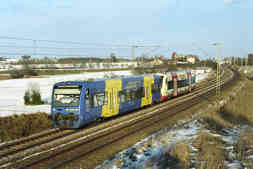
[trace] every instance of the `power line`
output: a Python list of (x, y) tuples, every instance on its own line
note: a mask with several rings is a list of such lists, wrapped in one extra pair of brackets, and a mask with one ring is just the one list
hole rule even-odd
[(38, 39), (24, 38), (16, 37), (0, 36), (0, 39), (11, 40), (28, 41), (46, 42), (51, 43), (69, 44), (78, 45), (85, 45), (102, 46), (114, 46), (121, 47), (119, 46), (124, 47), (131, 47), (131, 45), (125, 44), (115, 44), (99, 43), (85, 43), (81, 42), (67, 41), (50, 40)]
[(192, 45), (193, 45), (204, 54), (205, 54), (206, 58), (207, 56), (206, 60), (208, 58), (209, 54), (203, 49), (198, 46), (197, 45), (196, 43), (192, 43)]
[[(88, 54), (67, 54), (53, 53), (36, 53), (36, 55), (51, 56), (79, 56), (86, 57), (84, 56)], [(28, 53), (24, 53), (26, 52), (23, 53), (10, 53), (6, 52), (8, 53), (2, 52), (4, 53), (0, 52), (0, 55), (21, 55), (19, 56), (24, 55), (32, 55)]]
[[(62, 49), (71, 50), (75, 50), (90, 49), (115, 49), (112, 47), (92, 47), (76, 48), (72, 48), (56, 47), (51, 47), (41, 46), (37, 46), (36, 45), (36, 49), (54, 49), (59, 50), (57, 49), (62, 50)], [(0, 45), (0, 48), (24, 48), (33, 49), (35, 46), (23, 46), (7, 45)], [(131, 47), (116, 47), (119, 48), (127, 48), (127, 49)]]
[[(35, 42), (33, 41), (40, 42), (57, 43), (62, 44), (66, 44), (81, 45), (85, 45), (90, 46), (88, 45), (99, 46), (105, 46), (122, 47), (128, 47), (130, 48), (134, 45), (126, 44), (110, 43), (86, 43), (82, 42), (66, 41), (51, 40), (39, 39), (26, 38), (14, 37), (4, 36), (0, 36), (0, 39), (10, 40), (25, 41), (30, 41)], [(142, 45), (136, 45), (139, 47), (152, 47), (155, 45), (149, 44), (149, 45), (141, 43), (140, 44)]]
[[(91, 54), (70, 54), (64, 53), (66, 54), (60, 53), (38, 53), (37, 51), (36, 56), (41, 56), (39, 57), (46, 56), (53, 56), (57, 57), (55, 56), (59, 57), (63, 56), (72, 57), (109, 57), (109, 55), (103, 54), (105, 55), (95, 56), (96, 55), (92, 56)], [(20, 52), (13, 53), (15, 52), (12, 53), (6, 52), (0, 52), (0, 55), (18, 56), (22, 56), (27, 55), (31, 56), (34, 54), (31, 52), (26, 52), (20, 53), (22, 52), (18, 53)], [(129, 56), (122, 55), (118, 55), (118, 57), (127, 57)]]

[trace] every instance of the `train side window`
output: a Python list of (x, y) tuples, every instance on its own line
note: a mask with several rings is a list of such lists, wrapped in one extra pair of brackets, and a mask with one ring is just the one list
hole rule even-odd
[(145, 88), (143, 87), (141, 87), (142, 93), (141, 92), (142, 97), (145, 97)]
[(179, 80), (178, 83), (178, 88), (181, 88), (181, 80)]
[(164, 77), (160, 77), (159, 82), (160, 86), (162, 86)]
[(104, 105), (107, 105), (108, 103), (108, 94), (109, 93), (105, 92)]
[(134, 89), (131, 91), (132, 95), (132, 100), (138, 99), (139, 97), (138, 93), (138, 89)]
[(190, 80), (188, 78), (186, 81), (186, 85), (187, 87), (190, 83)]
[(168, 84), (168, 89), (173, 89), (174, 87), (173, 81), (169, 81)]
[(181, 87), (184, 87), (184, 80), (181, 80)]
[(187, 85), (187, 80), (184, 80), (184, 86), (185, 88), (188, 84)]
[(139, 99), (140, 98), (145, 97), (145, 91), (144, 87), (141, 87), (137, 89), (137, 94)]
[(152, 87), (152, 93), (160, 91), (159, 90), (159, 84), (153, 84)]
[(155, 85), (154, 83), (151, 88), (152, 93), (156, 92)]
[(93, 107), (104, 106), (102, 105), (107, 104), (107, 97), (106, 93), (96, 93), (92, 95), (92, 105)]
[(119, 98), (118, 96), (119, 102), (119, 103), (123, 103), (126, 102), (126, 95), (125, 91), (120, 91), (119, 94)]
[(180, 83), (180, 88), (183, 87), (184, 87), (184, 80), (181, 80)]
[(180, 88), (183, 87), (183, 81), (181, 79), (179, 83), (180, 84)]
[(126, 101), (131, 101), (132, 100), (131, 95), (131, 91), (130, 90), (126, 90)]

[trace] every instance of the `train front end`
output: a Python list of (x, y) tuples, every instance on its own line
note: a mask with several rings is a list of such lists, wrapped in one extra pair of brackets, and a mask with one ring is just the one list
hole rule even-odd
[(63, 128), (79, 128), (82, 120), (80, 106), (81, 108), (80, 104), (82, 101), (82, 93), (83, 87), (82, 83), (74, 82), (59, 82), (54, 85), (52, 95), (51, 109), (51, 113), (50, 118), (53, 123), (54, 127)]

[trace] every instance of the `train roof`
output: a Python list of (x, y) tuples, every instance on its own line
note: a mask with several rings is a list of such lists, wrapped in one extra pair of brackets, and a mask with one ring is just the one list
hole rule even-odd
[(106, 80), (115, 80), (130, 79), (134, 79), (132, 80), (136, 79), (137, 80), (144, 77), (155, 76), (159, 77), (158, 75), (154, 74), (145, 74), (147, 75), (133, 76), (127, 76), (112, 78), (104, 78), (92, 80), (91, 79), (89, 80), (79, 80), (67, 81), (63, 81), (55, 83), (54, 86), (65, 85), (83, 85), (84, 83), (93, 82), (102, 82)]

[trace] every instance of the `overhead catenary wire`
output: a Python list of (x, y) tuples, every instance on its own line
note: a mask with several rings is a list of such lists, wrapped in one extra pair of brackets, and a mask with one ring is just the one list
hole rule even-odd
[[(4, 36), (0, 36), (0, 39), (9, 40), (27, 41), (29, 41), (34, 42), (32, 41), (41, 42), (53, 43), (64, 44), (71, 44), (76, 45), (97, 46), (106, 46), (123, 47), (132, 47), (132, 45), (130, 44), (126, 44), (110, 43), (89, 43), (91, 42), (87, 43), (83, 42), (65, 41), (53, 40), (37, 39), (28, 38), (12, 37)], [(146, 47), (150, 47), (155, 45), (141, 45), (144, 47), (144, 46)], [(140, 45), (139, 47), (141, 47)]]
[[(82, 57), (87, 56), (87, 54), (67, 54), (53, 53), (36, 53), (36, 55), (52, 56), (81, 56), (79, 57), (83, 56)], [(31, 53), (26, 52), (20, 53), (10, 53), (0, 52), (0, 55), (29, 55), (32, 53), (30, 52)]]
[[(77, 48), (70, 48), (66, 47), (68, 48), (62, 47), (52, 47), (40, 46), (36, 46), (36, 49), (54, 49), (59, 50), (57, 49), (62, 50), (64, 49), (69, 50), (77, 50), (92, 49), (114, 49), (114, 47), (85, 47), (79, 48), (81, 47)], [(33, 46), (24, 46), (8, 45), (0, 45), (0, 48), (23, 48), (32, 49), (35, 47)], [(125, 48), (129, 49), (131, 47), (125, 47), (121, 46), (123, 47), (116, 47), (119, 48)]]

